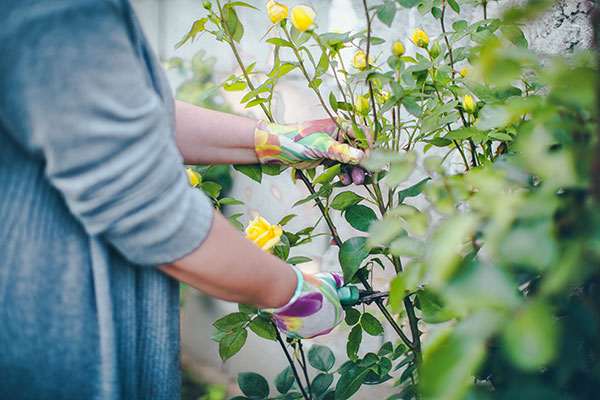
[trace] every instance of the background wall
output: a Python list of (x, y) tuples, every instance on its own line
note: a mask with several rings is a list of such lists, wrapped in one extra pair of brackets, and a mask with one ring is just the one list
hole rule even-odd
[[(187, 298), (182, 319), (182, 345), (187, 356), (192, 358), (207, 380), (234, 382), (238, 372), (255, 371), (272, 378), (287, 365), (278, 345), (250, 334), (245, 348), (223, 365), (218, 355), (217, 344), (211, 340), (212, 322), (235, 309), (235, 305), (215, 300), (192, 290)], [(152, 47), (163, 61), (176, 57), (189, 60), (200, 50), (204, 50), (206, 59), (214, 59), (214, 79), (218, 83), (239, 72), (228, 46), (209, 37), (202, 36), (176, 50), (174, 46), (187, 32), (194, 21), (205, 15), (201, 0), (131, 0)], [(245, 202), (245, 206), (231, 206), (228, 213), (244, 212), (249, 218), (259, 214), (274, 223), (291, 212), (299, 215), (289, 226), (290, 230), (303, 227), (305, 221), (317, 221), (319, 211), (310, 204), (290, 209), (296, 200), (309, 195), (303, 185), (294, 185), (287, 174), (277, 177), (264, 176), (262, 185), (252, 181), (239, 173), (235, 177), (232, 196)], [(578, 47), (587, 47), (591, 42), (591, 28), (587, 19), (595, 1), (561, 1), (540, 20), (523, 28), (532, 50), (542, 54), (555, 54), (569, 52)], [(287, 80), (279, 84), (279, 93), (275, 103), (275, 116), (279, 122), (288, 122), (327, 117), (317, 105), (317, 101), (301, 76), (290, 74)], [(272, 46), (261, 40), (271, 24), (264, 9), (265, 1), (249, 1), (261, 11), (242, 8), (238, 10), (245, 27), (245, 33), (239, 48), (246, 63), (257, 62), (256, 70), (267, 70), (272, 59)], [(318, 31), (358, 31), (364, 28), (362, 2), (357, 0), (302, 1), (317, 10)], [(432, 37), (437, 36), (441, 30), (430, 18), (424, 19), (414, 9), (397, 13), (392, 29), (376, 21), (374, 29), (387, 40), (402, 40), (410, 54), (411, 48), (407, 39), (415, 27), (421, 27)], [(340, 269), (337, 265), (337, 250), (329, 245), (329, 240), (322, 236), (301, 254), (313, 258), (314, 262), (301, 265), (305, 269), (311, 271)], [(347, 330), (343, 326), (331, 334), (309, 342), (327, 345), (337, 354), (344, 355)], [(222, 100), (231, 106), (234, 112), (256, 118), (262, 118), (259, 107), (249, 111), (239, 106), (240, 92), (222, 92)], [(395, 334), (386, 332), (381, 338), (366, 337), (360, 352), (378, 347), (386, 341), (395, 339)], [(355, 398), (386, 398), (386, 392), (393, 392), (390, 386), (380, 385), (372, 389), (376, 394), (364, 388)], [(173, 87), (177, 87), (186, 77), (175, 70), (170, 70), (168, 76)], [(422, 179), (424, 172), (416, 170), (407, 182), (408, 186)], [(411, 203), (421, 209), (429, 208), (424, 200), (417, 198)], [(497, 15), (500, 11), (498, 2), (489, 6), (490, 15)], [(384, 283), (390, 280), (383, 273), (379, 278), (379, 288), (385, 290)], [(450, 168), (461, 168), (458, 159), (448, 161)], [(349, 49), (344, 56), (350, 62), (354, 50)], [(289, 6), (295, 5), (290, 1), (282, 1)], [(471, 13), (482, 12), (471, 8)], [(342, 231), (342, 237), (350, 236)], [(241, 218), (244, 225), (248, 219)], [(232, 392), (237, 389), (233, 383)]]

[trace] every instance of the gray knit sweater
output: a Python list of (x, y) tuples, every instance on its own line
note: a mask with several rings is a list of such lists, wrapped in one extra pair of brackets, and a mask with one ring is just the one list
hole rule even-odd
[(179, 398), (179, 313), (178, 284), (152, 266), (176, 260), (198, 247), (209, 231), (213, 211), (208, 199), (187, 185), (180, 155), (174, 143), (173, 105), (169, 87), (141, 32), (127, 0), (2, 0), (0, 7), (0, 399), (170, 399)]

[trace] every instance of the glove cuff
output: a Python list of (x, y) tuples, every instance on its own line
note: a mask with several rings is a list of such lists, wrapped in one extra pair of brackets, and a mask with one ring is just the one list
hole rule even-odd
[(304, 285), (304, 278), (302, 272), (296, 267), (292, 265), (288, 264), (291, 269), (296, 273), (297, 279), (297, 285), (294, 293), (288, 302), (282, 306), (278, 308), (270, 309), (264, 309), (263, 311), (270, 313), (276, 313), (294, 303), (300, 296), (302, 292)]

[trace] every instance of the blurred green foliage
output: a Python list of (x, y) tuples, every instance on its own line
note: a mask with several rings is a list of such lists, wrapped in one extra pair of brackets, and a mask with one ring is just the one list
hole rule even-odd
[[(307, 357), (319, 374), (311, 381), (312, 398), (343, 400), (351, 397), (364, 385), (380, 384), (393, 378), (398, 391), (391, 399), (593, 399), (600, 391), (600, 201), (590, 189), (599, 178), (591, 166), (600, 164), (598, 148), (598, 68), (594, 51), (582, 50), (567, 55), (542, 58), (531, 51), (521, 27), (554, 2), (530, 1), (506, 8), (499, 18), (488, 17), (486, 0), (364, 0), (366, 32), (299, 32), (284, 20), (275, 24), (267, 41), (274, 46), (273, 70), (261, 74), (238, 59), (243, 72), (224, 83), (225, 90), (249, 90), (242, 102), (248, 107), (260, 107), (271, 120), (271, 100), (277, 82), (293, 71), (302, 73), (323, 108), (330, 114), (355, 122), (356, 146), (370, 146), (359, 126), (367, 126), (376, 136), (369, 157), (361, 165), (370, 172), (359, 190), (334, 178), (341, 170), (339, 165), (306, 172), (311, 194), (295, 204), (317, 201), (324, 217), (298, 232), (286, 232), (275, 253), (288, 262), (289, 249), (309, 241), (317, 223), (327, 221), (335, 242), (340, 243), (339, 259), (346, 283), (365, 284), (381, 268), (394, 270), (388, 306), (394, 314), (369, 312), (365, 306), (347, 310), (347, 357), (335, 371)], [(235, 354), (245, 343), (248, 328), (268, 339), (276, 339), (263, 320), (261, 329), (252, 329), (252, 322), (266, 318), (255, 309), (241, 306), (240, 311), (215, 322), (215, 336), (224, 360)], [(410, 38), (403, 39), (406, 55), (378, 37), (371, 24), (376, 18), (389, 27), (400, 22), (400, 14), (411, 9), (439, 24), (438, 35), (411, 44)], [(244, 27), (234, 10), (248, 3), (219, 1), (185, 38), (207, 33), (230, 46), (236, 55)], [(246, 373), (238, 381), (247, 399), (267, 398), (272, 395), (266, 379), (255, 373)], [(376, 352), (362, 350), (363, 335), (382, 335), (384, 325), (391, 325), (400, 339), (386, 343)], [(286, 368), (274, 382), (281, 398), (302, 398)], [(340, 52), (350, 48), (364, 52), (369, 65), (356, 68), (344, 64)], [(328, 214), (339, 212), (355, 231), (355, 236), (341, 240)], [(239, 170), (259, 182), (266, 169), (250, 165)], [(325, 95), (320, 88), (325, 78), (338, 88)], [(313, 346), (323, 359), (335, 359), (329, 349)], [(357, 112), (357, 100), (369, 102), (369, 112)], [(476, 16), (468, 22), (464, 15)]]

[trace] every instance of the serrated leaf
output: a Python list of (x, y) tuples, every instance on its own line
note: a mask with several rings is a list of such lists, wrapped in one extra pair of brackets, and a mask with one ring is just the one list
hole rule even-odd
[(346, 349), (348, 357), (352, 360), (356, 360), (358, 356), (357, 355), (362, 339), (362, 329), (360, 325), (355, 325), (350, 332), (348, 338)]
[(288, 392), (291, 388), (295, 382), (295, 378), (292, 369), (288, 366), (282, 371), (278, 374), (275, 380), (275, 386), (279, 393), (284, 394)]
[(353, 366), (340, 377), (336, 386), (335, 395), (335, 400), (344, 400), (348, 399), (357, 392), (361, 385), (362, 385), (369, 370), (369, 369), (363, 367)]
[(344, 215), (345, 219), (349, 222), (351, 226), (358, 230), (363, 232), (367, 232), (372, 221), (377, 219), (375, 212), (371, 208), (361, 205), (355, 205), (349, 208), (348, 208)]
[(247, 329), (237, 329), (239, 330), (234, 330), (227, 334), (219, 343), (219, 354), (223, 362), (224, 362), (231, 357), (237, 353), (242, 348), (246, 341), (247, 337)]
[(241, 312), (236, 312), (227, 315), (214, 322), (213, 326), (218, 329), (226, 332), (235, 329), (243, 327), (249, 320), (248, 314)]
[(245, 372), (238, 374), (238, 384), (242, 392), (250, 399), (263, 399), (269, 397), (269, 387), (268, 383), (264, 377), (259, 374), (252, 372)]
[(364, 313), (361, 317), (360, 325), (363, 329), (367, 333), (372, 336), (378, 336), (383, 334), (383, 327), (381, 323), (372, 314), (368, 313)]
[(369, 254), (369, 250), (366, 245), (367, 238), (363, 237), (354, 237), (343, 243), (340, 249), (338, 256), (343, 272), (345, 282), (350, 282), (353, 277), (359, 269), (362, 262)]
[(324, 346), (317, 345), (313, 345), (308, 353), (308, 360), (310, 365), (316, 369), (325, 372), (329, 371), (333, 366), (335, 362), (335, 357), (332, 351), (328, 348)]
[(249, 328), (260, 337), (270, 340), (276, 340), (276, 330), (268, 317), (264, 317), (260, 316), (252, 320), (253, 321), (249, 324)]

